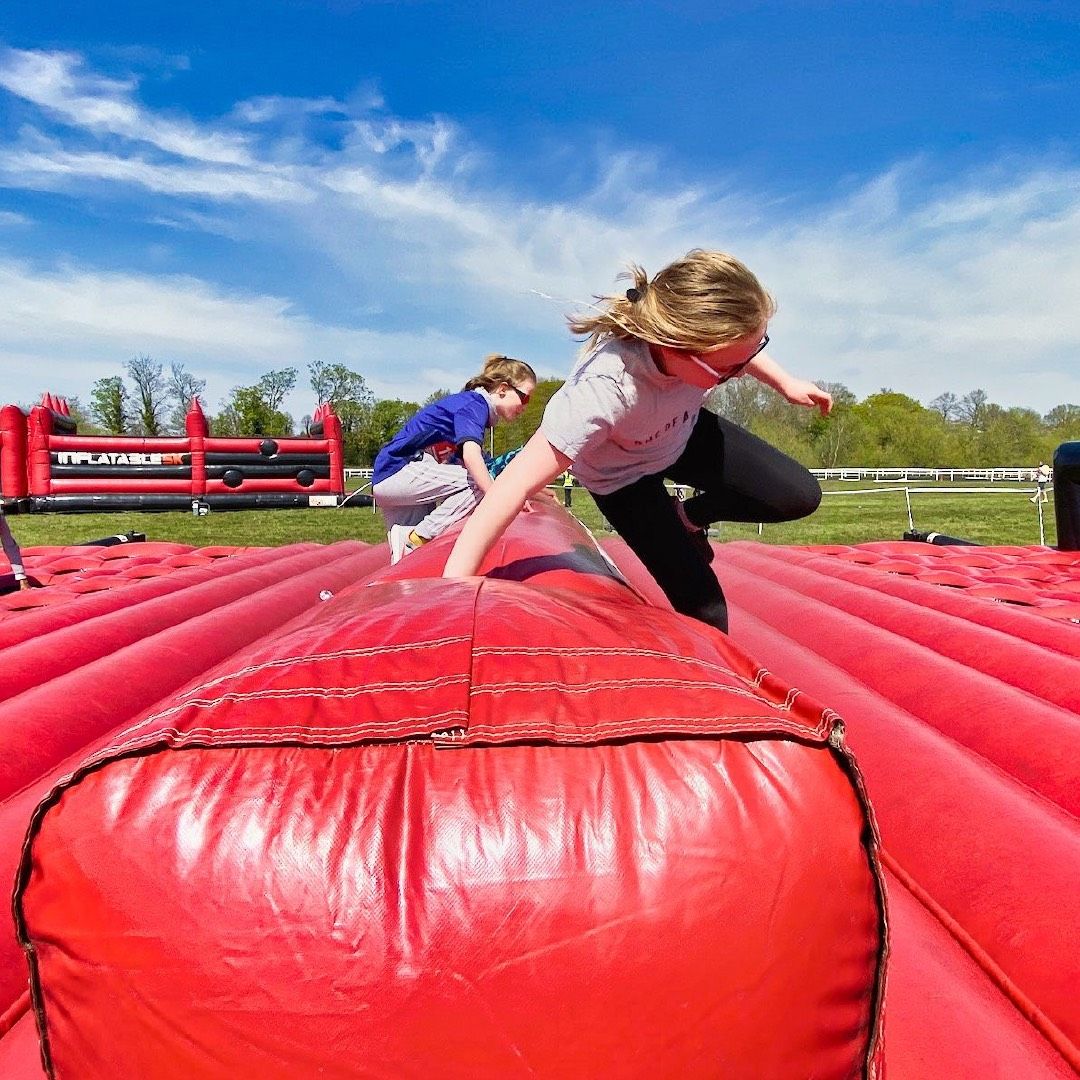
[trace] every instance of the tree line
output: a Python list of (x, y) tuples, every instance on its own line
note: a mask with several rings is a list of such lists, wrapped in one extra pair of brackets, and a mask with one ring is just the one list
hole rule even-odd
[[(997, 405), (979, 388), (961, 396), (945, 392), (927, 405), (887, 387), (860, 400), (843, 383), (821, 383), (833, 395), (834, 407), (829, 417), (792, 405), (751, 377), (725, 383), (707, 395), (706, 406), (753, 432), (806, 465), (817, 468), (910, 466), (987, 467), (1050, 461), (1059, 443), (1080, 439), (1080, 405), (1062, 404), (1043, 415), (1032, 409)], [(184, 433), (184, 419), (193, 396), (203, 393), (206, 383), (175, 362), (168, 367), (146, 355), (129, 360), (124, 373), (95, 381), (86, 407), (76, 398), (67, 398), (81, 432), (153, 436)], [(316, 401), (331, 403), (342, 422), (346, 465), (369, 468), (378, 450), (418, 409), (452, 391), (439, 389), (422, 402), (375, 398), (362, 375), (342, 364), (316, 361), (307, 365), (308, 380)], [(282, 407), (286, 396), (296, 388), (300, 372), (293, 366), (265, 373), (252, 385), (233, 388), (215, 413), (206, 412), (212, 434), (220, 436), (286, 436), (307, 431), (309, 415), (296, 422)], [(542, 379), (522, 415), (495, 429), (489, 446), (496, 455), (524, 444), (539, 425), (548, 399), (563, 384), (561, 379)]]
[[(167, 366), (146, 355), (129, 359), (123, 373), (98, 379), (92, 386), (89, 401), (85, 405), (75, 396), (66, 397), (80, 432), (92, 434), (131, 435), (150, 437), (185, 434), (185, 419), (193, 398), (204, 393), (207, 380), (198, 378), (178, 362)], [(316, 401), (331, 403), (342, 424), (345, 461), (352, 466), (371, 462), (380, 447), (419, 409), (421, 404), (396, 400), (376, 400), (362, 375), (342, 364), (314, 361), (307, 366), (308, 381)], [(299, 378), (298, 368), (288, 367), (267, 372), (251, 385), (234, 387), (214, 412), (203, 405), (211, 435), (226, 437), (261, 435), (280, 437), (306, 433), (311, 423), (310, 414), (295, 420), (284, 408), (285, 398), (296, 388)]]

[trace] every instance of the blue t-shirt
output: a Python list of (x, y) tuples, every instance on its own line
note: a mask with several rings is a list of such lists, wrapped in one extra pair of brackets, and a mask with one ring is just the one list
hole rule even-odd
[(381, 449), (374, 463), (373, 484), (377, 484), (398, 472), (406, 463), (418, 459), (425, 449), (439, 442), (451, 442), (460, 449), (463, 443), (473, 440), (482, 446), (485, 432), (491, 421), (490, 405), (486, 396), (479, 390), (467, 390), (446, 397), (422, 409), (405, 424), (388, 444)]

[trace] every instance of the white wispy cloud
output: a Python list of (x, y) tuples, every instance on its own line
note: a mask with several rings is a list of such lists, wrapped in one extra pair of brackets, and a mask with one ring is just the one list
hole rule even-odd
[[(209, 123), (154, 111), (140, 102), (138, 80), (100, 77), (73, 53), (0, 53), (0, 85), (41, 112), (0, 150), (0, 180), (9, 187), (54, 190), (88, 198), (103, 187), (149, 193), (156, 201), (146, 220), (231, 238), (241, 253), (251, 240), (323, 269), (317, 281), (298, 281), (288, 297), (239, 296), (207, 280), (110, 275), (61, 262), (48, 274), (15, 260), (4, 263), (0, 286), (14, 295), (0, 329), (26, 355), (60, 354), (90, 340), (123, 356), (153, 341), (197, 365), (226, 365), (233, 384), (300, 357), (352, 360), (383, 393), (421, 398), (452, 373), (463, 379), (486, 346), (526, 351), (563, 371), (573, 355), (557, 306), (537, 299), (535, 291), (581, 300), (611, 289), (620, 266), (633, 258), (653, 271), (694, 245), (730, 249), (754, 267), (781, 303), (773, 334), (777, 357), (804, 374), (846, 382), (860, 395), (886, 384), (924, 399), (981, 385), (997, 401), (1047, 407), (1080, 397), (1075, 359), (1080, 340), (1080, 170), (1068, 162), (1007, 160), (981, 170), (943, 177), (929, 160), (904, 161), (816, 202), (743, 187), (735, 170), (699, 183), (673, 183), (661, 154), (624, 150), (603, 154), (590, 183), (563, 198), (523, 197), (512, 178), (547, 162), (498, 162), (449, 117), (395, 118), (370, 86), (345, 99), (266, 96), (240, 102)], [(314, 295), (330, 286), (356, 298), (342, 318), (310, 315)], [(365, 315), (382, 314), (377, 332), (364, 326)]]
[(40, 107), (70, 125), (93, 133), (118, 135), (127, 139), (149, 143), (168, 153), (202, 161), (230, 165), (242, 165), (251, 163), (246, 137), (236, 132), (216, 132), (187, 119), (172, 119), (141, 108), (133, 98), (138, 85), (134, 79), (118, 80), (87, 71), (81, 56), (65, 52), (48, 52), (7, 49), (0, 56), (0, 85), (10, 93)]

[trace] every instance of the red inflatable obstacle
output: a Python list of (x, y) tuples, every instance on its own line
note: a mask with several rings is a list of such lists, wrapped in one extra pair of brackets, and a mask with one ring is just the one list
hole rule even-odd
[(8, 405), (0, 408), (0, 496), (5, 500), (21, 500), (27, 495), (26, 418), (22, 410), (16, 405)]
[[(889, 1080), (1073, 1077), (1080, 1068), (1080, 1010), (1076, 988), (1080, 957), (1075, 926), (1080, 888), (1080, 782), (1080, 628), (1067, 617), (1069, 598), (1080, 596), (1080, 554), (1043, 549), (934, 547), (907, 543), (800, 549), (739, 542), (718, 546), (716, 564), (731, 606), (731, 633), (778, 676), (807, 688), (842, 712), (880, 822), (892, 924), (886, 1063)], [(642, 589), (655, 589), (623, 545), (614, 540), (606, 547)]]
[(155, 437), (78, 435), (66, 403), (47, 394), (27, 417), (16, 406), (5, 407), (0, 416), (0, 492), (6, 500), (29, 497), (31, 509), (48, 511), (171, 510), (190, 508), (193, 501), (205, 502), (213, 509), (234, 509), (338, 505), (345, 495), (341, 423), (329, 405), (319, 405), (309, 438), (219, 438), (211, 436), (198, 398), (194, 399), (187, 415), (185, 437)]
[[(385, 548), (345, 542), (329, 546), (308, 544), (278, 549), (193, 549), (171, 544), (137, 544), (108, 548), (26, 549), (29, 576), (47, 581), (47, 587), (0, 597), (0, 653), (0, 746), (0, 879), (13, 881), (30, 816), (45, 794), (86, 756), (85, 747), (133, 720), (218, 662), (308, 610), (324, 605), (321, 597), (335, 593), (387, 562)], [(7, 1080), (41, 1080), (40, 1052), (29, 997), (26, 962), (15, 937), (10, 905), (0, 906), (0, 1076)]]
[(85, 752), (40, 802), (29, 831), (15, 898), (20, 937), (32, 963), (33, 1001), (47, 1066), (57, 1077), (106, 1078), (438, 1076), (845, 1077), (878, 1075), (885, 919), (872, 823), (835, 714), (775, 678), (714, 630), (647, 604), (602, 559), (588, 536), (552, 506), (519, 518), (493, 555), (487, 577), (447, 582), (438, 576), (451, 538), (442, 538), (251, 644)]

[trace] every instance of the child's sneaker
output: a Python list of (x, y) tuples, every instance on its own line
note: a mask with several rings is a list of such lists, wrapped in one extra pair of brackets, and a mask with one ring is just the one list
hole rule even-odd
[(391, 554), (390, 566), (395, 565), (406, 555), (415, 550), (413, 545), (409, 542), (411, 527), (406, 525), (397, 524), (390, 527), (388, 538)]

